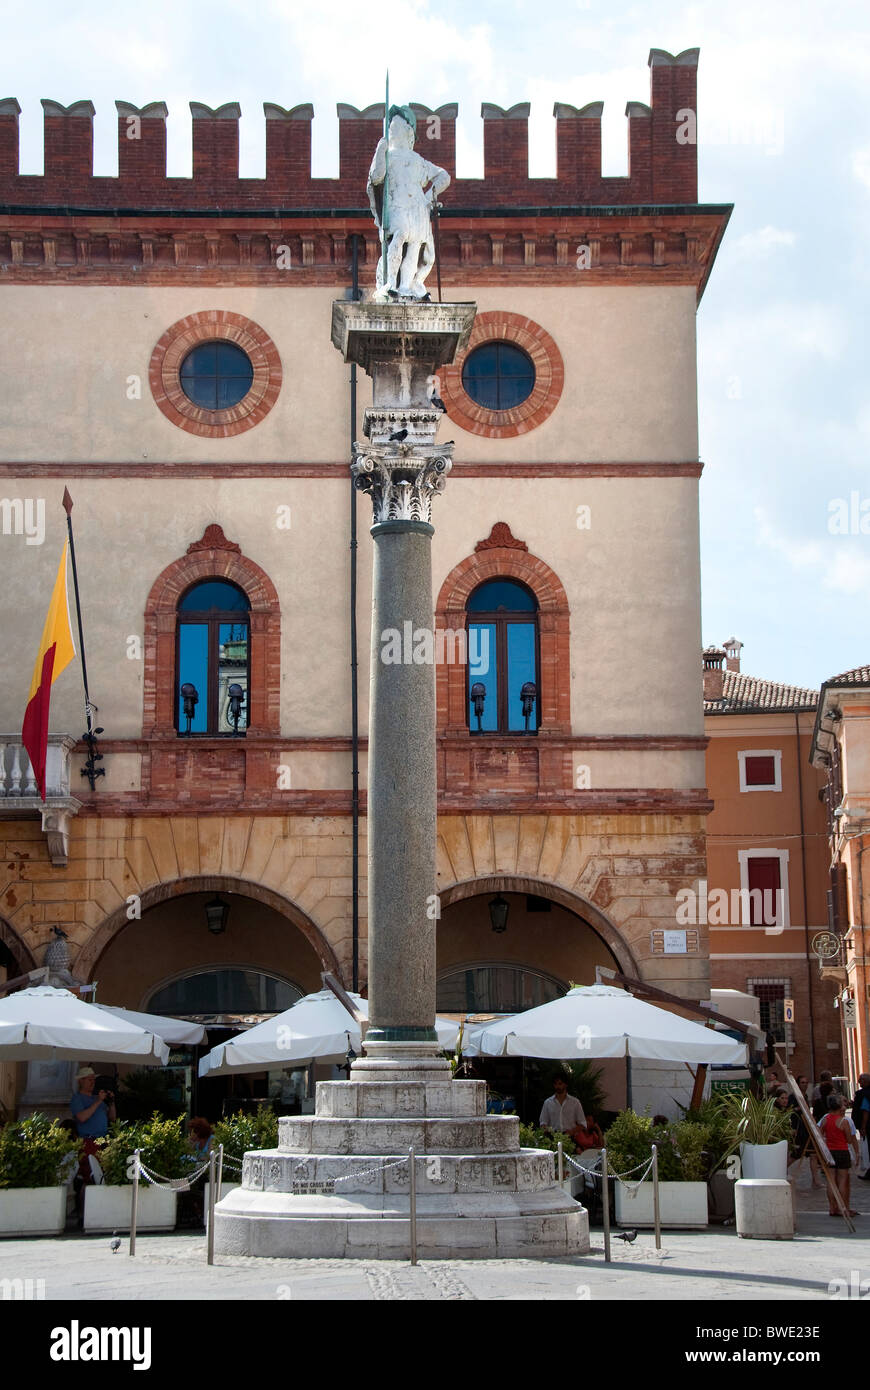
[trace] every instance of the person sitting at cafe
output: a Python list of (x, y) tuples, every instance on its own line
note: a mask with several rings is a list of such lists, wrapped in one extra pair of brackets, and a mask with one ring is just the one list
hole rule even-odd
[(198, 1159), (203, 1159), (207, 1157), (211, 1147), (213, 1131), (211, 1126), (204, 1117), (193, 1117), (188, 1124), (188, 1132), (189, 1138)]
[(565, 1072), (557, 1072), (553, 1078), (554, 1094), (544, 1102), (540, 1116), (540, 1126), (557, 1132), (571, 1135), (574, 1130), (586, 1126), (586, 1117), (579, 1099), (568, 1094), (568, 1080)]
[(603, 1134), (593, 1114), (588, 1112), (585, 1125), (577, 1127), (570, 1133), (578, 1151), (582, 1151), (593, 1148), (601, 1148), (604, 1144)]

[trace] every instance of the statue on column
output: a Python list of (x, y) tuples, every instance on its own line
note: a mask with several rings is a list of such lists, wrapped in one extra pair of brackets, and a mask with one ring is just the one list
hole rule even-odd
[(429, 300), (425, 281), (436, 259), (430, 213), (437, 208), (438, 198), (451, 182), (449, 172), (423, 159), (413, 148), (416, 135), (416, 116), (409, 106), (390, 106), (388, 134), (379, 141), (369, 172), (367, 190), (373, 217), (383, 240), (386, 234), (386, 255), (379, 258), (374, 302), (401, 299)]

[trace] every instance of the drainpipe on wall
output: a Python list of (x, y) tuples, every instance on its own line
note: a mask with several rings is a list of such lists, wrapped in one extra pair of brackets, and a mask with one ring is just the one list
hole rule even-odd
[[(352, 742), (352, 990), (357, 993), (359, 989), (359, 745), (358, 678), (357, 595), (357, 499), (354, 481), (351, 477), (350, 490), (350, 652)], [(352, 458), (357, 426), (357, 366), (352, 362), (350, 370), (350, 449)], [(359, 238), (356, 233), (352, 237), (352, 299), (356, 301), (360, 299), (358, 270)]]
[(805, 927), (805, 947), (807, 963), (808, 1005), (810, 1037), (810, 1075), (816, 1076), (814, 1012), (813, 975), (810, 949), (805, 826), (804, 818), (799, 719), (798, 712), (794, 711), (799, 789), (799, 806), (803, 904)]

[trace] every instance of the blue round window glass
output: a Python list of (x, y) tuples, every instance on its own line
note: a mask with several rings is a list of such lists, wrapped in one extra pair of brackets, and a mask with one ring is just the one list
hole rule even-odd
[(462, 383), (467, 393), (476, 404), (492, 410), (505, 410), (521, 405), (532, 393), (535, 383), (535, 367), (529, 355), (517, 346), (506, 342), (489, 342), (469, 352), (462, 369)]
[(235, 344), (217, 341), (199, 344), (185, 358), (180, 371), (181, 386), (185, 394), (195, 405), (211, 410), (228, 409), (238, 404), (247, 394), (253, 382), (253, 367), (246, 353)]

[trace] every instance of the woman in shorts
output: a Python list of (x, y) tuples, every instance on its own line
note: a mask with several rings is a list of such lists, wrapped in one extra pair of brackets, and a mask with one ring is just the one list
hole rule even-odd
[[(850, 1120), (846, 1113), (844, 1098), (836, 1092), (827, 1097), (827, 1113), (821, 1118), (820, 1129), (833, 1159), (834, 1172), (833, 1177), (849, 1215), (854, 1216), (859, 1214), (850, 1208), (850, 1186), (851, 1150), (857, 1147), (851, 1131)], [(829, 1189), (829, 1215), (836, 1216), (842, 1214), (833, 1206), (832, 1195)]]

